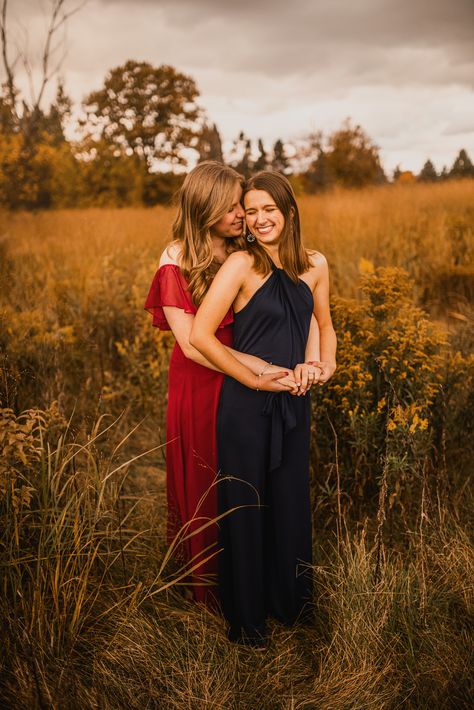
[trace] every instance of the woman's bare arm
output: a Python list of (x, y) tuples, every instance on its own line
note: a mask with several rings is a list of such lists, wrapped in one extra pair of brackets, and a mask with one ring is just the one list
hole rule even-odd
[(277, 382), (278, 378), (284, 377), (287, 373), (283, 372), (267, 374), (258, 376), (242, 363), (216, 338), (215, 333), (226, 312), (230, 308), (243, 284), (252, 264), (251, 257), (243, 252), (236, 252), (230, 256), (217, 273), (195, 317), (190, 338), (190, 344), (197, 349), (218, 369), (250, 388), (271, 391), (289, 391), (292, 387)]
[(330, 311), (329, 290), (329, 272), (326, 258), (321, 254), (316, 254), (311, 258), (313, 267), (316, 271), (316, 280), (313, 292), (314, 307), (313, 311), (319, 326), (320, 348), (320, 358), (312, 363), (321, 366), (322, 372), (319, 378), (319, 384), (327, 382), (334, 373), (336, 369), (336, 360), (337, 340), (333, 325)]
[(320, 340), (319, 325), (313, 312), (311, 319), (309, 332), (305, 352), (305, 362), (319, 360), (320, 358)]
[[(190, 338), (195, 316), (177, 307), (171, 306), (164, 306), (163, 309), (166, 319), (182, 351), (187, 358), (201, 365), (213, 370), (223, 372), (206, 358), (201, 352), (191, 345)], [(237, 360), (248, 368), (254, 374), (259, 375), (265, 369), (270, 370), (266, 361), (255, 356), (237, 351), (228, 346), (224, 346)], [(277, 371), (281, 372), (281, 368)]]
[[(304, 395), (312, 385), (317, 383), (322, 371), (321, 369), (316, 369), (312, 362), (320, 360), (320, 344), (319, 325), (313, 312), (311, 319), (308, 337), (305, 350), (305, 361), (296, 365), (294, 369), (294, 375), (295, 381), (298, 385), (297, 395)], [(310, 372), (313, 375), (310, 377)]]

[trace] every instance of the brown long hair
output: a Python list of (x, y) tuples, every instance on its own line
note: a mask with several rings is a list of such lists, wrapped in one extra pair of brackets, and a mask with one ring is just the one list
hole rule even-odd
[[(271, 171), (260, 171), (244, 183), (243, 196), (251, 190), (264, 190), (271, 196), (278, 208), (282, 213), (285, 221), (279, 244), (279, 256), (283, 269), (297, 284), (299, 275), (311, 268), (308, 254), (301, 241), (300, 218), (295, 196), (291, 185), (287, 178), (280, 173)], [(256, 271), (264, 276), (271, 272), (272, 262), (266, 251), (257, 241), (251, 245), (247, 245), (247, 250), (254, 256), (254, 267)]]
[[(229, 210), (232, 204), (234, 191), (237, 184), (243, 185), (244, 178), (233, 169), (216, 161), (204, 161), (196, 166), (186, 177), (178, 195), (178, 211), (172, 227), (173, 238), (181, 245), (180, 267), (189, 284), (189, 290), (196, 306), (201, 303), (219, 267), (218, 263), (214, 260), (210, 230)], [(243, 238), (239, 238), (226, 240), (226, 249), (228, 253), (244, 247)]]

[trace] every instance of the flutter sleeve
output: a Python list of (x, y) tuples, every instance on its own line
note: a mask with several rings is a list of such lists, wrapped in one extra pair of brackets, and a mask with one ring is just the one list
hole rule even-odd
[[(197, 311), (197, 308), (193, 302), (189, 291), (187, 282), (178, 266), (173, 264), (167, 264), (160, 267), (155, 275), (146, 300), (144, 308), (151, 313), (153, 318), (152, 325), (162, 330), (172, 330), (167, 321), (163, 310), (163, 306), (173, 306), (182, 309), (187, 313), (194, 315)], [(233, 323), (233, 311), (231, 307), (218, 328), (223, 328)]]
[(155, 275), (146, 300), (144, 308), (152, 314), (153, 320), (153, 326), (160, 328), (162, 330), (171, 330), (164, 313), (163, 306), (173, 306), (184, 310), (186, 313), (195, 314), (197, 309), (193, 302), (190, 294), (187, 288), (187, 283), (178, 266), (171, 264), (167, 264), (160, 267)]

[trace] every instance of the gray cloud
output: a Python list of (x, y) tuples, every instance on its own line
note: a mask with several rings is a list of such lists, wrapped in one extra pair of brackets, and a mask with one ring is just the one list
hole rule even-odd
[(304, 41), (310, 37), (319, 40), (335, 42), (355, 40), (366, 46), (403, 46), (414, 43), (418, 46), (429, 45), (471, 43), (474, 39), (474, 3), (470, 0), (367, 0), (292, 0), (244, 0), (226, 3), (218, 0), (101, 0), (104, 5), (135, 8), (159, 7), (165, 9), (168, 17), (184, 26), (219, 21), (228, 25), (228, 31), (232, 32), (232, 23), (237, 22), (240, 27), (252, 27), (264, 37), (270, 35), (277, 41), (293, 38)]
[(348, 87), (357, 84), (392, 84), (398, 86), (415, 83), (438, 85), (454, 83), (472, 87), (474, 74), (474, 2), (470, 0), (361, 0), (354, 2), (343, 0), (246, 0), (224, 3), (220, 0), (141, 0), (132, 3), (128, 0), (101, 0), (102, 6), (133, 10), (134, 17), (159, 8), (167, 25), (182, 37), (182, 53), (187, 63), (198, 67), (211, 60), (227, 71), (249, 72), (266, 77), (311, 77), (315, 84), (324, 90), (332, 83)]
[[(169, 56), (182, 58), (179, 64), (191, 67), (218, 66), (226, 71), (250, 73), (264, 77), (292, 77), (311, 78), (314, 90), (332, 85), (340, 87), (366, 84), (403, 86), (407, 84), (442, 85), (452, 83), (472, 87), (474, 79), (474, 0), (324, 0), (243, 0), (228, 3), (218, 0), (90, 0), (83, 12), (92, 9), (99, 27), (101, 14), (122, 19), (122, 24), (109, 31), (92, 50), (93, 55), (101, 55), (101, 46), (108, 47), (115, 33), (120, 38), (122, 54), (131, 50), (138, 59), (137, 49), (155, 60)], [(20, 8), (22, 18), (37, 16), (44, 3), (27, 0), (16, 0), (13, 7)], [(88, 31), (94, 37), (94, 26)]]
[(454, 121), (449, 125), (442, 131), (442, 135), (449, 136), (464, 136), (470, 134), (474, 134), (474, 110), (470, 121), (463, 120), (459, 121)]

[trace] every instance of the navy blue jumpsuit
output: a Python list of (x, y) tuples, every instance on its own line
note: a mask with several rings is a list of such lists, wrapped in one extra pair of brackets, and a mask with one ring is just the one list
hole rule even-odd
[[(311, 519), (309, 489), (310, 394), (298, 397), (285, 392), (273, 393), (251, 390), (229, 376), (224, 379), (217, 417), (217, 434), (219, 471), (218, 510), (220, 514), (238, 507), (220, 521), (219, 585), (222, 610), (229, 624), (230, 640), (258, 644), (265, 635), (265, 619), (270, 615), (286, 624), (292, 624), (307, 611), (312, 596), (311, 559)], [(274, 266), (271, 274), (244, 307), (235, 314), (233, 348), (291, 369), (304, 361), (313, 305), (313, 296), (308, 285), (301, 280), (297, 284), (282, 270)]]

